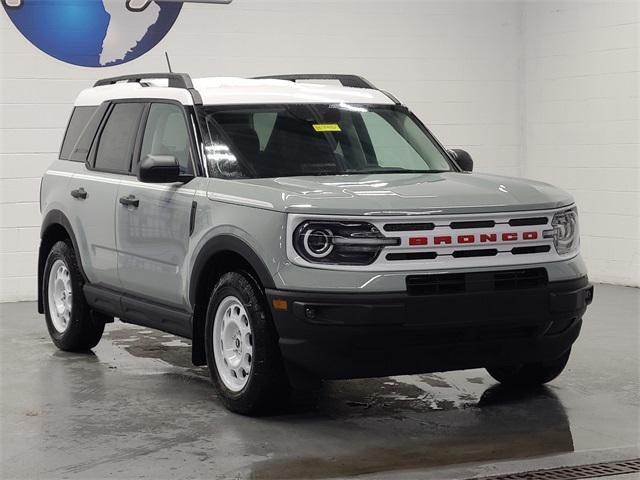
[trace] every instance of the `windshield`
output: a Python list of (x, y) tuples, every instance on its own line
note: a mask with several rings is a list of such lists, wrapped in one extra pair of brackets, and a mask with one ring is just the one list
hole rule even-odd
[(207, 147), (207, 158), (210, 173), (214, 176), (229, 178), (249, 178), (321, 175), (396, 173), (432, 173), (452, 170), (452, 166), (441, 149), (407, 109), (395, 106), (331, 105), (302, 105), (287, 104), (277, 105), (205, 107), (206, 122), (213, 143)]

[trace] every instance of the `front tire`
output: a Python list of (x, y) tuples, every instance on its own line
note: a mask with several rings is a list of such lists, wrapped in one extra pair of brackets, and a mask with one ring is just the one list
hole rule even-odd
[(205, 337), (207, 361), (212, 381), (216, 387), (225, 406), (232, 411), (246, 415), (267, 412), (283, 404), (288, 398), (290, 390), (280, 355), (276, 334), (264, 294), (256, 281), (248, 274), (241, 272), (231, 272), (223, 275), (213, 290), (207, 310)]
[(571, 349), (557, 359), (545, 362), (519, 364), (510, 366), (488, 367), (487, 371), (494, 379), (507, 386), (535, 386), (547, 383), (558, 377), (563, 371), (570, 357)]
[(55, 243), (50, 251), (45, 264), (43, 279), (43, 295), (46, 324), (53, 343), (60, 349), (64, 351), (88, 351), (97, 345), (101, 338), (105, 324), (98, 316), (92, 317), (83, 293), (84, 280), (80, 271), (74, 250), (66, 242), (60, 241)]

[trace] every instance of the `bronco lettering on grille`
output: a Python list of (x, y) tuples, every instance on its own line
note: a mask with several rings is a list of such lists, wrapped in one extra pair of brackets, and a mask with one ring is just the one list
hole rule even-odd
[(499, 238), (497, 233), (492, 233), (468, 234), (453, 236), (455, 235), (440, 235), (431, 237), (423, 236), (409, 238), (409, 246), (438, 245), (467, 244), (482, 243), (494, 243), (498, 242), (498, 238), (503, 242), (509, 242), (521, 240), (523, 241), (538, 240), (538, 231), (526, 231), (524, 232), (503, 232)]

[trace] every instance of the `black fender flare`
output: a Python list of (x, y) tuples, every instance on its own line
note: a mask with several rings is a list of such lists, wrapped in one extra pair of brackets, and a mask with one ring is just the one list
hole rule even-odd
[(276, 288), (273, 279), (268, 269), (263, 261), (247, 243), (235, 235), (229, 234), (221, 234), (208, 240), (198, 252), (189, 276), (189, 302), (193, 312), (192, 319), (192, 362), (196, 365), (206, 365), (206, 360), (204, 343), (202, 340), (204, 336), (204, 312), (197, 308), (198, 283), (201, 278), (205, 268), (211, 258), (215, 255), (222, 252), (233, 252), (242, 257), (253, 269), (264, 288)]
[(43, 284), (43, 277), (45, 265), (49, 251), (45, 246), (42, 241), (49, 229), (53, 226), (61, 226), (66, 232), (72, 243), (78, 262), (78, 266), (86, 282), (88, 280), (84, 271), (83, 266), (74, 232), (70, 222), (64, 213), (59, 210), (55, 209), (48, 212), (42, 222), (40, 233), (40, 242), (38, 258), (38, 313), (44, 313)]
[(189, 301), (192, 308), (195, 308), (198, 283), (198, 281), (208, 261), (215, 255), (224, 251), (231, 251), (241, 256), (252, 267), (261, 283), (264, 288), (276, 288), (271, 274), (262, 259), (255, 253), (254, 249), (243, 240), (236, 236), (231, 234), (222, 234), (209, 239), (206, 243), (199, 251), (193, 264), (190, 276), (189, 289)]

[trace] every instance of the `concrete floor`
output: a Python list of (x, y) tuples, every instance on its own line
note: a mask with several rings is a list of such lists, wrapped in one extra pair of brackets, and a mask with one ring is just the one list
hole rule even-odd
[(118, 323), (109, 326), (94, 354), (70, 354), (57, 351), (48, 338), (43, 318), (36, 313), (35, 303), (0, 304), (0, 454), (2, 478), (275, 478), (280, 479), (367, 476), (378, 478), (462, 478), (639, 457), (639, 312), (640, 290), (598, 284), (594, 303), (585, 318), (584, 328), (565, 373), (551, 385), (533, 392), (508, 392), (496, 385), (484, 370), (326, 383), (315, 408), (302, 398), (291, 413), (263, 418), (247, 418), (229, 413), (221, 405), (209, 382), (207, 370), (191, 367), (189, 342), (161, 333)]

